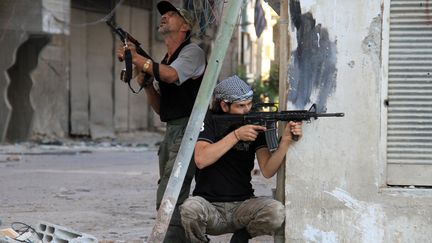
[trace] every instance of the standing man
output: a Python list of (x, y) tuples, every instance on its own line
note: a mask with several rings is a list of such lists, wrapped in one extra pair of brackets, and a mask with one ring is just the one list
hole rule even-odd
[[(249, 112), (252, 106), (253, 91), (245, 82), (236, 76), (233, 76), (220, 82), (215, 88), (212, 106), (206, 117), (195, 147), (194, 159), (197, 167), (196, 184), (192, 197), (188, 198), (181, 207), (182, 222), (187, 236), (192, 243), (205, 242), (209, 241), (205, 234), (218, 235), (229, 233), (234, 233), (230, 242), (246, 242), (253, 237), (261, 235), (271, 235), (281, 226), (285, 219), (284, 206), (279, 201), (269, 198), (254, 196), (251, 180), (251, 173), (254, 167), (255, 154), (263, 177), (270, 178), (275, 174), (281, 165), (289, 147), (293, 142), (292, 134), (302, 136), (301, 123), (289, 122), (285, 129), (280, 141), (277, 150), (272, 153), (268, 150), (264, 134), (266, 127), (255, 125), (244, 125), (231, 131), (227, 134), (222, 131), (218, 131), (219, 127), (213, 118), (213, 114), (245, 114)], [(226, 134), (222, 136), (217, 134)]]
[[(166, 122), (166, 132), (158, 153), (160, 178), (157, 193), (156, 209), (159, 209), (184, 133), (190, 115), (205, 71), (206, 59), (204, 51), (197, 45), (190, 42), (193, 25), (193, 20), (191, 15), (187, 10), (174, 7), (169, 1), (162, 1), (157, 4), (157, 8), (161, 16), (158, 32), (163, 36), (167, 52), (162, 61), (158, 63), (137, 54), (135, 47), (131, 42), (127, 43), (132, 55), (132, 60), (136, 70), (139, 74), (136, 78), (138, 83), (143, 84), (144, 80), (144, 73), (154, 76), (155, 82), (143, 86), (148, 101), (156, 113), (160, 115), (161, 121)], [(184, 231), (182, 227), (178, 207), (189, 195), (191, 182), (195, 172), (195, 165), (191, 162), (184, 181), (164, 242), (170, 243), (177, 242), (187, 242), (184, 236)], [(122, 46), (117, 53), (120, 58), (124, 58), (124, 49)]]

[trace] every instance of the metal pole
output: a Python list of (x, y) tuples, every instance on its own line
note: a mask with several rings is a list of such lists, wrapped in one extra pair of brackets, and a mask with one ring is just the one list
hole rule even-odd
[[(280, 53), (279, 68), (279, 110), (286, 110), (287, 106), (288, 92), (289, 84), (288, 73), (289, 61), (291, 53), (291, 49), (289, 34), (288, 30), (290, 26), (289, 9), (289, 0), (281, 0), (280, 3), (279, 32), (280, 33), (279, 40)], [(278, 170), (276, 182), (277, 182), (275, 197), (285, 205), (285, 173), (286, 167), (285, 162), (282, 165)], [(285, 223), (276, 233), (274, 239), (274, 243), (280, 243), (285, 242)], [(283, 133), (283, 129), (286, 124), (279, 127), (279, 134)]]
[(211, 96), (221, 69), (222, 64), (227, 50), (242, 6), (244, 1), (228, 1), (228, 5), (220, 26), (218, 32), (216, 39), (204, 77), (193, 108), (192, 113), (185, 131), (173, 169), (157, 215), (156, 222), (149, 238), (149, 243), (161, 243), (165, 237), (166, 232), (174, 210), (192, 155), (196, 141), (206, 113)]

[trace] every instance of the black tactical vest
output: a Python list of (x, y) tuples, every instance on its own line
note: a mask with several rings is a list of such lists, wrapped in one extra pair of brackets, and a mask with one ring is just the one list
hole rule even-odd
[[(196, 79), (189, 79), (184, 82), (180, 85), (172, 83), (159, 82), (160, 94), (160, 118), (162, 122), (165, 122), (176, 119), (190, 116), (202, 79), (203, 79), (204, 73)], [(179, 46), (171, 57), (169, 61), (167, 61), (168, 54), (165, 56), (161, 63), (163, 64), (170, 65), (178, 56), (180, 52), (186, 45), (190, 44), (190, 41), (185, 41)]]

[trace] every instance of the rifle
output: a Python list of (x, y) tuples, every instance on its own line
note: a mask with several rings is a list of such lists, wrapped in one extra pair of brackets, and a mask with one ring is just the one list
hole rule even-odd
[[(125, 69), (121, 70), (120, 78), (123, 82), (128, 83), (129, 87), (133, 93), (137, 93), (141, 91), (145, 87), (151, 83), (153, 78), (150, 74), (144, 74), (144, 81), (141, 85), (139, 90), (135, 91), (131, 86), (130, 81), (132, 77), (132, 62), (130, 50), (126, 49), (125, 52)], [(128, 40), (133, 43), (136, 47), (136, 52), (140, 55), (144, 57), (153, 61), (153, 59), (140, 47), (141, 43), (137, 41), (134, 37), (120, 27), (115, 24), (112, 18), (106, 21), (106, 23), (116, 35), (118, 35), (126, 48)], [(123, 61), (120, 57), (118, 61)]]
[[(241, 115), (233, 114), (213, 115), (215, 122), (218, 131), (223, 131), (222, 136), (224, 136), (233, 130), (243, 125), (251, 124), (264, 126), (266, 127), (265, 136), (268, 148), (272, 152), (277, 149), (278, 145), (277, 130), (277, 121), (293, 121), (297, 122), (304, 121), (311, 121), (311, 119), (318, 119), (318, 117), (343, 117), (345, 113), (316, 113), (316, 104), (313, 104), (309, 110), (301, 110), (261, 112), (250, 112), (250, 113)], [(293, 140), (297, 141), (299, 136), (293, 136)], [(262, 105), (265, 106), (275, 107), (273, 104), (267, 105)]]

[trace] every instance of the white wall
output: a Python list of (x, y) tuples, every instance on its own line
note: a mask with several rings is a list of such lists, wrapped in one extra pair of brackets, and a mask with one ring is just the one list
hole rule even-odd
[[(286, 220), (285, 237), (287, 242), (428, 242), (432, 237), (432, 189), (391, 189), (386, 187), (386, 172), (385, 149), (383, 145), (382, 118), (385, 114), (383, 90), (387, 82), (381, 56), (386, 57), (385, 50), (381, 53), (382, 39), (388, 38), (388, 30), (381, 28), (388, 25), (388, 0), (379, 1), (337, 0), (301, 0), (302, 14), (310, 11), (318, 24), (327, 29), (331, 40), (336, 43), (337, 53), (337, 67), (336, 87), (326, 101), (327, 112), (345, 112), (345, 118), (324, 118), (304, 124), (304, 138), (291, 148), (287, 155), (286, 180)], [(296, 30), (294, 27), (291, 34), (294, 52), (297, 44)], [(288, 108), (296, 105), (289, 102)], [(315, 101), (312, 93), (311, 103)]]

